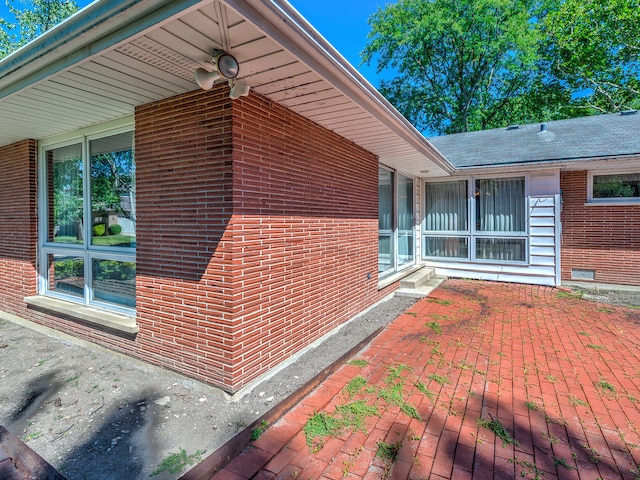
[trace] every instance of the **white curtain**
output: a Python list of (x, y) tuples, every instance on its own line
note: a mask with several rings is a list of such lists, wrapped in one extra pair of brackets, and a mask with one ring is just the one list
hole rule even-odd
[(461, 181), (427, 183), (426, 188), (426, 208), (425, 231), (468, 231), (467, 200), (467, 180), (459, 180)]
[(525, 198), (525, 182), (523, 177), (517, 178), (491, 179), (476, 179), (476, 230), (484, 232), (524, 232), (526, 223)]

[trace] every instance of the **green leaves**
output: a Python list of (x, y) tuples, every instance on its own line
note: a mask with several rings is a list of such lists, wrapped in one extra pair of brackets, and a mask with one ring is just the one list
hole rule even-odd
[(378, 71), (394, 69), (397, 77), (381, 83), (380, 90), (417, 128), (432, 134), (454, 133), (524, 123), (530, 123), (640, 107), (640, 0), (462, 0), (454, 2), (447, 0), (401, 0), (378, 10), (369, 19), (371, 30), (368, 44), (362, 54), (364, 63), (377, 63)]
[(15, 6), (15, 0), (6, 0), (7, 8), (15, 18), (15, 23), (11, 23), (6, 19), (0, 19), (0, 60), (6, 56), (48, 30), (74, 13), (79, 9), (73, 0), (26, 0), (19, 2), (25, 5), (24, 9)]

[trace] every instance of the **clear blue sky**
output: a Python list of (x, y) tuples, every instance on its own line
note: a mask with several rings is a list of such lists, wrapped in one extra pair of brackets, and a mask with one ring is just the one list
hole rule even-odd
[[(375, 64), (369, 67), (361, 65), (360, 54), (366, 43), (369, 28), (367, 20), (376, 10), (393, 0), (289, 0), (292, 5), (356, 68), (377, 88), (379, 84), (379, 77), (375, 71)], [(8, 13), (4, 0), (0, 0), (0, 17), (7, 19)], [(83, 7), (89, 4), (92, 0), (75, 0), (79, 7)], [(21, 0), (14, 0), (14, 5), (18, 7), (22, 4)]]

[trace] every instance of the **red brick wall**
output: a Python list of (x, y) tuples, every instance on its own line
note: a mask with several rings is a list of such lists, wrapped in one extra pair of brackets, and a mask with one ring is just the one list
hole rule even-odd
[(389, 292), (377, 290), (378, 196), (378, 163), (375, 156), (352, 143), (288, 110), (259, 96), (253, 96), (234, 102), (233, 130), (234, 148), (233, 155), (234, 203), (233, 232), (234, 290), (236, 342), (233, 375), (242, 384), (269, 369), (355, 315)]
[(377, 159), (370, 153), (278, 105), (254, 94), (231, 102), (227, 86), (205, 92), (197, 91), (139, 107), (136, 111), (137, 229), (137, 320), (140, 330), (136, 336), (127, 336), (25, 306), (23, 297), (36, 294), (36, 142), (23, 142), (0, 150), (2, 237), (12, 240), (0, 243), (0, 298), (6, 311), (167, 368), (233, 392), (391, 292), (397, 285), (377, 291)]
[(585, 205), (587, 198), (587, 171), (568, 171), (561, 173), (561, 187), (563, 200), (562, 221), (561, 271), (562, 280), (571, 280), (571, 269), (595, 270), (595, 282), (615, 284), (640, 285), (640, 220), (640, 205)]
[(27, 140), (0, 148), (0, 295), (0, 304), (3, 311), (14, 314), (21, 314), (24, 309), (24, 297), (36, 294), (37, 288), (36, 259), (37, 231), (36, 142), (32, 140)]

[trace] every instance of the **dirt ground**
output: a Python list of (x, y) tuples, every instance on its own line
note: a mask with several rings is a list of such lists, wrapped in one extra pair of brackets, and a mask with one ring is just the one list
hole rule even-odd
[[(4, 320), (0, 320), (0, 423), (19, 437), (70, 480), (176, 479), (188, 470), (188, 463), (202, 460), (378, 328), (387, 324), (415, 302), (409, 298), (395, 298), (381, 304), (355, 319), (320, 345), (271, 378), (256, 386), (241, 398), (232, 399), (222, 392), (168, 372), (147, 368), (142, 364), (52, 337)], [(621, 305), (640, 306), (640, 290), (613, 291), (572, 287), (586, 299)]]
[(269, 379), (256, 386), (241, 398), (232, 399), (221, 391), (158, 369), (151, 369), (139, 363), (43, 334), (28, 328), (0, 319), (0, 424), (18, 436), (69, 480), (175, 479), (185, 473), (189, 467), (181, 468), (187, 461), (196, 462), (206, 457), (376, 330), (390, 322), (413, 304), (414, 299), (392, 298), (353, 320), (321, 344)]

